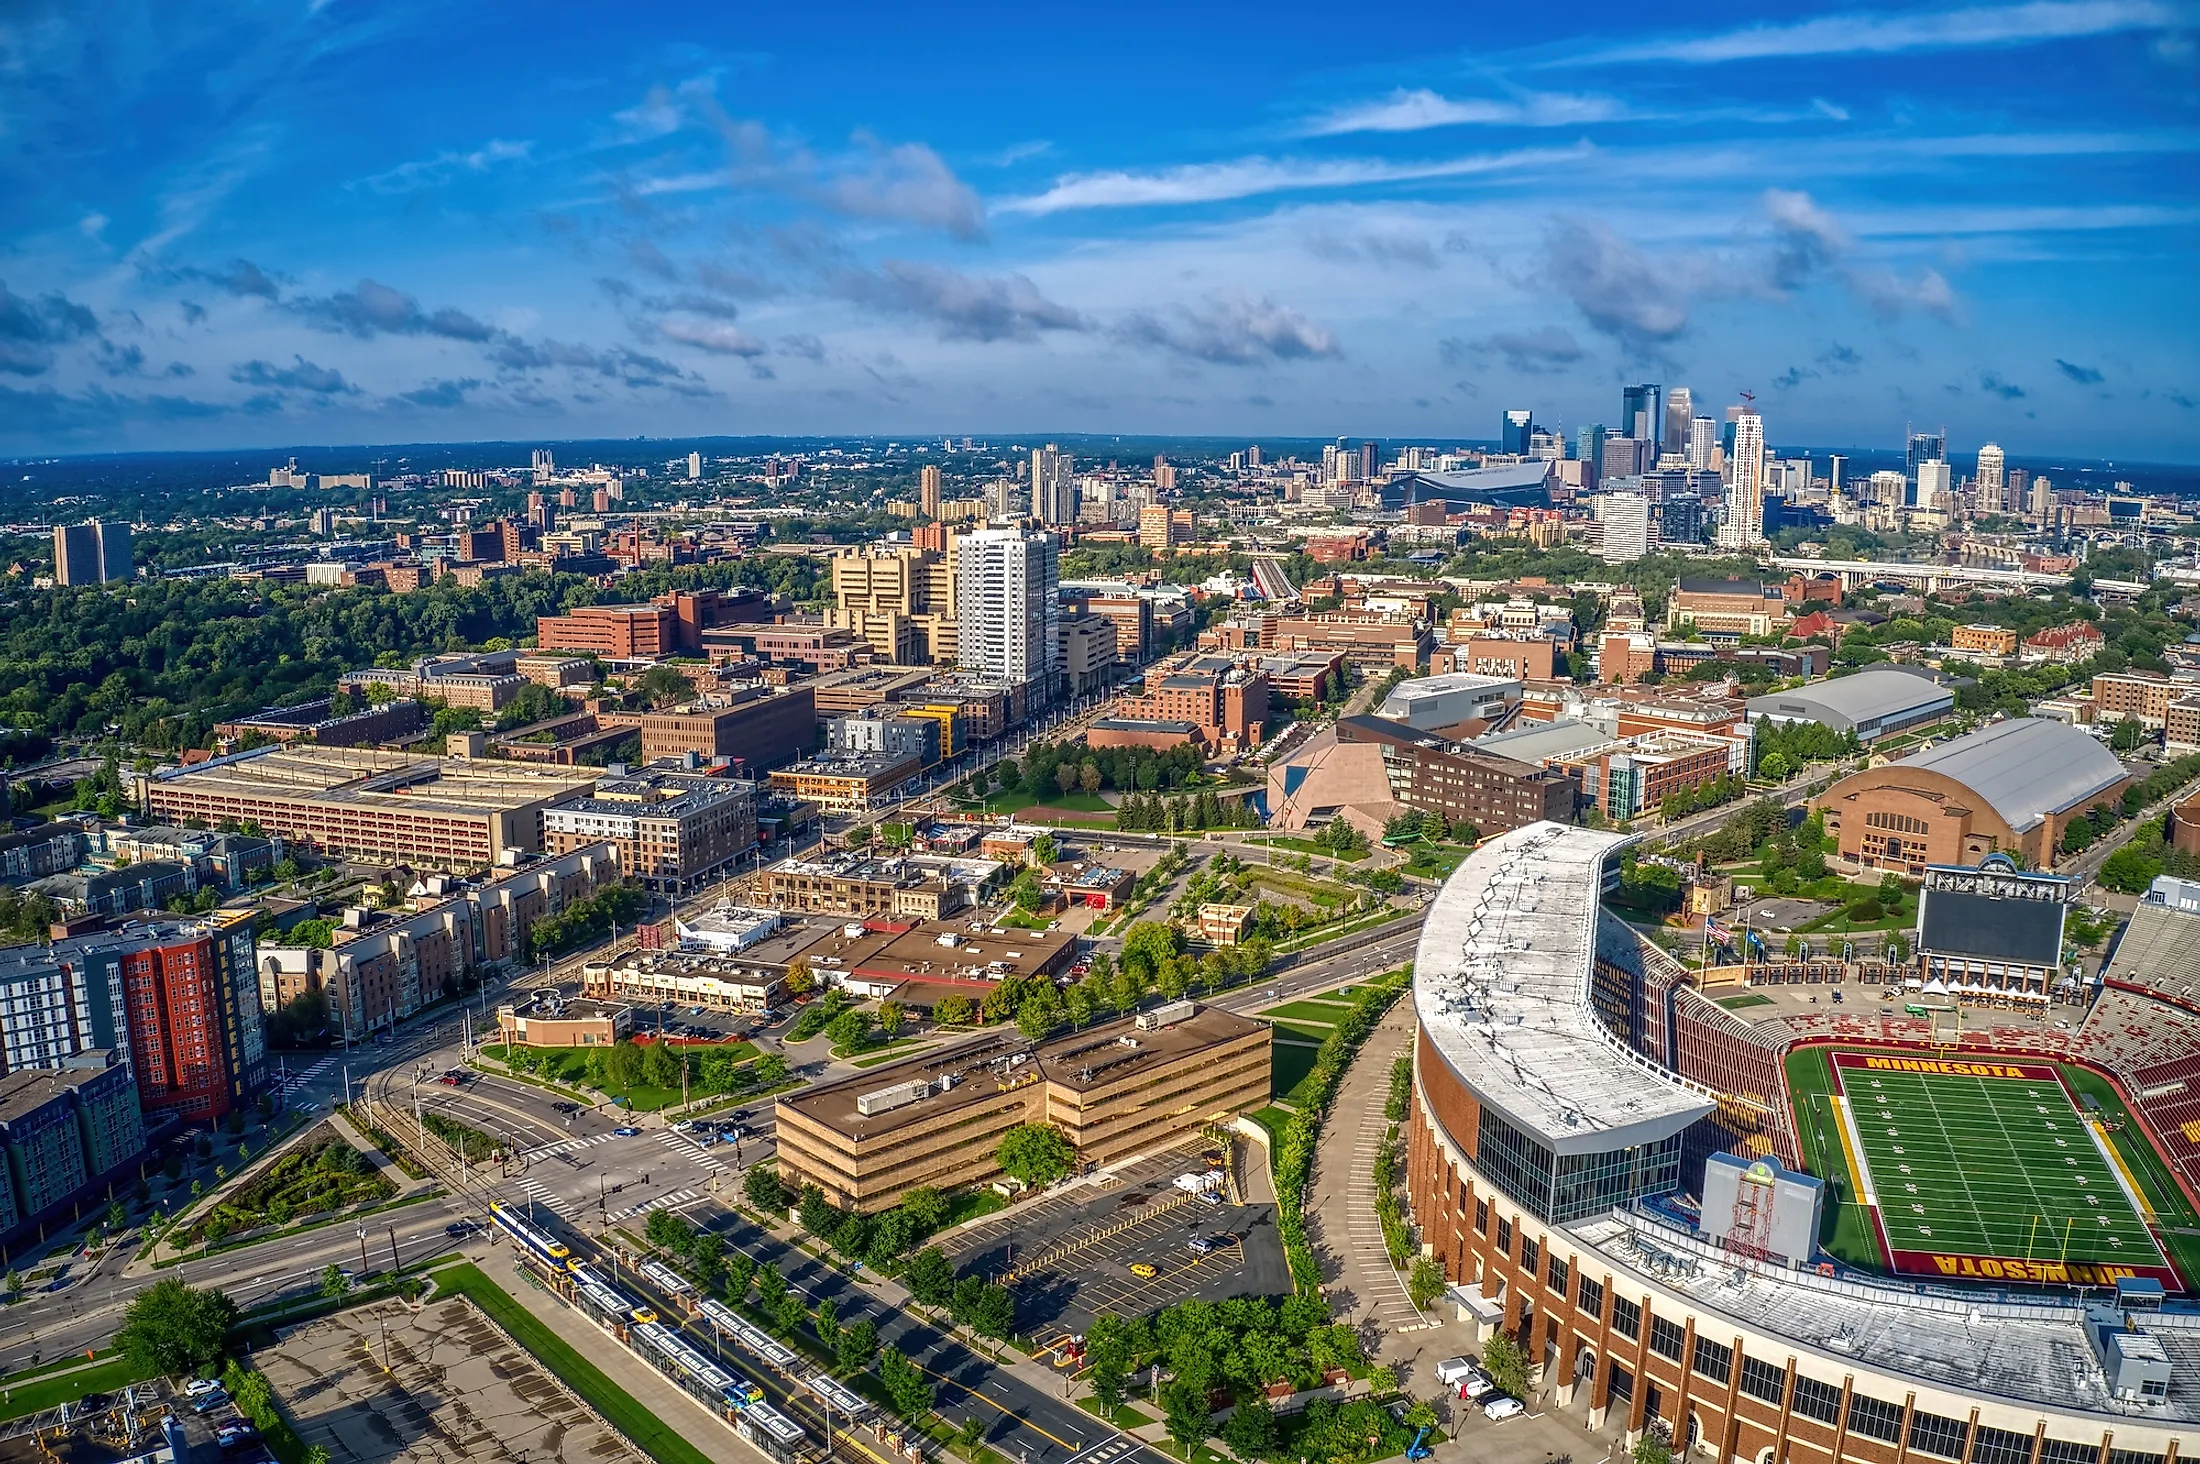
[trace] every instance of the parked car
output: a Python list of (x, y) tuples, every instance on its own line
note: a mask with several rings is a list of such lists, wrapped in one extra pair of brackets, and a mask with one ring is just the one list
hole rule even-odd
[(1201, 1190), (1198, 1197), (1201, 1201), (1211, 1206), (1220, 1207), (1226, 1203), (1224, 1197), (1218, 1192), (1211, 1190)]
[(1141, 1279), (1151, 1279), (1158, 1274), (1157, 1267), (1147, 1262), (1137, 1262), (1130, 1265), (1129, 1269), (1132, 1275)]
[(1523, 1405), (1518, 1399), (1501, 1395), (1489, 1399), (1482, 1405), (1485, 1416), (1495, 1423), (1521, 1415), (1525, 1410)]
[(223, 1424), (217, 1431), (216, 1440), (221, 1451), (232, 1451), (257, 1439), (259, 1435), (255, 1427), (241, 1418)]
[(218, 1387), (215, 1390), (200, 1397), (192, 1406), (193, 1413), (203, 1416), (230, 1405), (231, 1400), (225, 1389)]
[(1203, 1237), (1195, 1236), (1187, 1241), (1187, 1247), (1193, 1254), (1204, 1255), (1211, 1253), (1214, 1248), (1214, 1243)]
[(1458, 1385), (1460, 1397), (1464, 1400), (1474, 1402), (1481, 1402), (1497, 1391), (1495, 1383), (1486, 1374), (1476, 1371), (1461, 1379)]
[(221, 1391), (223, 1386), (219, 1380), (211, 1378), (198, 1378), (188, 1382), (185, 1391), (187, 1397), (195, 1400), (213, 1392)]

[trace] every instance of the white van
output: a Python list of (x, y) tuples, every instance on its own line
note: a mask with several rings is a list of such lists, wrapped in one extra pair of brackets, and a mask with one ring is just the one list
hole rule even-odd
[(1468, 1376), (1480, 1370), (1472, 1360), (1462, 1356), (1440, 1360), (1435, 1366), (1435, 1374), (1439, 1381), (1447, 1386), (1455, 1385)]

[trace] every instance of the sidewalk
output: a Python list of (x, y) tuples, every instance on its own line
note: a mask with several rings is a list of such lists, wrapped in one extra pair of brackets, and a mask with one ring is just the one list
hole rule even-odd
[(1411, 1304), (1401, 1275), (1391, 1266), (1374, 1206), (1373, 1158), (1386, 1128), (1384, 1109), (1393, 1062), (1409, 1051), (1416, 1021), (1410, 998), (1401, 998), (1360, 1048), (1324, 1118), (1311, 1181), (1315, 1202), (1308, 1235), (1321, 1260), (1325, 1286), (1339, 1319), (1361, 1327), (1371, 1324), (1386, 1334), (1423, 1327), (1430, 1321)]

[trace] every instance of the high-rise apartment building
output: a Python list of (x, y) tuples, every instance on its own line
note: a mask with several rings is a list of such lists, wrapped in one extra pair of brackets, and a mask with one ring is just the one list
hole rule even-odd
[(687, 468), (687, 476), (690, 481), (699, 480), (702, 476), (702, 458), (700, 452), (691, 452), (688, 457)]
[(1987, 443), (1980, 448), (1977, 459), (1976, 478), (1977, 501), (1981, 510), (1989, 512), (2006, 512), (2013, 506), (2007, 498), (2004, 454), (1997, 444)]
[(1504, 453), (1525, 458), (1529, 453), (1529, 435), (1532, 429), (1532, 411), (1525, 409), (1508, 409), (1504, 413), (1501, 431), (1501, 446)]
[(132, 538), (129, 524), (96, 520), (80, 525), (56, 526), (54, 533), (54, 581), (59, 586), (78, 586), (126, 580), (132, 577)]
[(919, 514), (928, 519), (938, 519), (942, 493), (942, 471), (937, 465), (925, 465), (920, 469), (919, 482)]
[(1074, 523), (1076, 518), (1076, 496), (1071, 459), (1052, 444), (1033, 451), (1031, 463), (1032, 501), (1033, 515), (1047, 525), (1064, 525)]
[(532, 451), (531, 468), (533, 476), (538, 480), (552, 476), (555, 472), (554, 454), (552, 450), (545, 448), (537, 448)]
[(1031, 686), (1034, 705), (1053, 699), (1059, 679), (1060, 656), (1059, 559), (1054, 535), (1011, 528), (987, 528), (964, 536), (958, 543), (957, 596), (959, 627), (958, 663), (965, 671)]
[(1916, 508), (1926, 512), (1949, 513), (1953, 507), (1952, 466), (1943, 460), (1929, 459), (1916, 464)]
[(1662, 385), (1647, 383), (1626, 386), (1623, 391), (1620, 433), (1625, 437), (1655, 443), (1662, 437), (1663, 425)]
[(1649, 553), (1651, 538), (1651, 513), (1648, 499), (1640, 493), (1606, 493), (1595, 499), (1596, 514), (1602, 526), (1601, 558), (1608, 563), (1627, 563), (1644, 557)]
[(1710, 416), (1695, 416), (1690, 419), (1686, 450), (1690, 468), (1707, 471), (1712, 465), (1712, 454), (1719, 445), (1720, 434), (1718, 421)]
[(1678, 456), (1684, 455), (1689, 451), (1693, 406), (1691, 389), (1685, 386), (1675, 386), (1667, 394), (1661, 448), (1663, 453)]
[(1945, 461), (1947, 456), (1946, 445), (1946, 433), (1944, 429), (1937, 432), (1921, 432), (1913, 431), (1908, 434), (1906, 465), (1913, 472), (1920, 463), (1930, 461)]
[(1745, 405), (1735, 418), (1734, 451), (1727, 468), (1726, 521), (1721, 530), (1721, 541), (1733, 547), (1744, 547), (1763, 542), (1763, 476), (1764, 440), (1762, 420), (1752, 405)]
[(2032, 479), (2029, 497), (2029, 515), (2037, 523), (2044, 526), (2052, 519), (2055, 509), (2052, 481), (2045, 477)]
[(266, 1060), (253, 939), (248, 921), (162, 922), (128, 928), (107, 944), (87, 945), (85, 959), (101, 963), (92, 980), (105, 982), (108, 962), (119, 969), (127, 1016), (130, 1063), (144, 1109), (200, 1122), (219, 1119), (241, 1104), (265, 1081)]

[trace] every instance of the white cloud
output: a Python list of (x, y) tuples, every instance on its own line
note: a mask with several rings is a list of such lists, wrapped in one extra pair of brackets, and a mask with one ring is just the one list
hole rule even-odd
[(465, 153), (444, 151), (431, 158), (412, 160), (361, 180), (364, 186), (379, 192), (400, 192), (416, 188), (439, 186), (463, 174), (480, 174), (499, 164), (527, 160), (532, 152), (533, 142), (491, 139), (481, 147)]
[(1371, 132), (1394, 133), (1466, 125), (1563, 126), (1613, 120), (1626, 114), (1623, 105), (1611, 98), (1550, 93), (1531, 93), (1517, 100), (1445, 97), (1431, 90), (1397, 88), (1387, 98), (1345, 106), (1310, 120), (1302, 129), (1303, 135), (1316, 136)]
[(1710, 35), (1652, 40), (1569, 57), (1565, 64), (1656, 61), (1707, 64), (1785, 57), (1887, 53), (2025, 44), (2135, 30), (2155, 30), (2178, 24), (2176, 9), (2160, 0), (2030, 0), (2016, 5), (1973, 6), (1937, 11), (1851, 13), (1821, 16), (1790, 24), (1758, 25)]
[(659, 333), (669, 340), (716, 354), (754, 358), (765, 354), (769, 349), (766, 343), (751, 336), (731, 324), (719, 321), (694, 321), (675, 317), (664, 320), (658, 325)]
[(1419, 162), (1392, 162), (1374, 159), (1308, 160), (1254, 157), (1209, 164), (1191, 164), (1147, 172), (1120, 170), (1064, 176), (1044, 193), (1001, 203), (1000, 212), (1044, 215), (1072, 209), (1200, 203), (1289, 191), (1462, 177), (1574, 162), (1594, 150), (1586, 141), (1569, 148), (1524, 149)]

